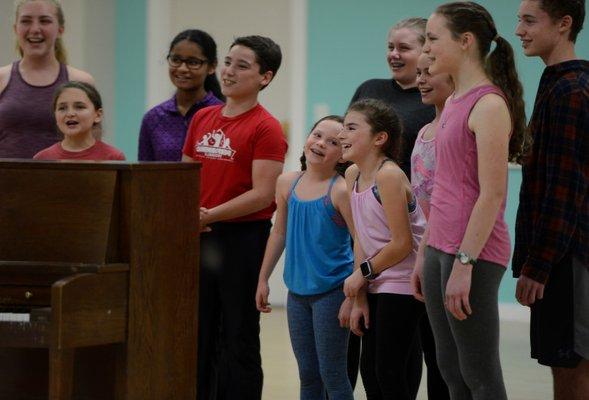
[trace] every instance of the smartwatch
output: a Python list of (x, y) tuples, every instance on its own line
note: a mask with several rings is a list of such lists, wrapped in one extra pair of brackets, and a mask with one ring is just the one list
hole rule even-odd
[(458, 250), (455, 256), (455, 257), (460, 263), (461, 264), (465, 266), (471, 264), (473, 267), (477, 265), (476, 264), (477, 260), (473, 258), (468, 254), (464, 252)]
[(364, 278), (368, 280), (372, 280), (376, 278), (378, 274), (374, 274), (373, 271), (372, 266), (369, 260), (366, 260), (360, 264), (360, 269), (362, 274)]

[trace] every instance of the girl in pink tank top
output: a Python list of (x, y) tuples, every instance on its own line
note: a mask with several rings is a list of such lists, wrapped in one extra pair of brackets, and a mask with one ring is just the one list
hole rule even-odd
[(344, 282), (344, 292), (348, 298), (354, 298), (354, 303), (350, 318), (350, 327), (355, 334), (362, 337), (361, 374), (367, 398), (411, 399), (414, 394), (413, 382), (419, 382), (421, 359), (418, 366), (411, 362), (419, 356), (417, 347), (412, 345), (417, 333), (419, 322), (424, 312), (424, 306), (412, 296), (410, 281), (418, 245), (424, 230), (425, 218), (412, 193), (409, 180), (397, 163), (399, 153), (402, 130), (399, 118), (389, 106), (379, 100), (365, 99), (351, 104), (344, 119), (344, 128), (339, 136), (343, 147), (343, 160), (356, 163), (345, 171), (355, 229), (354, 244), (355, 270)]
[[(521, 150), (525, 119), (521, 85), (517, 78), (512, 50), (508, 42), (498, 35), (493, 19), (486, 9), (474, 2), (458, 2), (441, 5), (428, 20), (424, 50), (431, 61), (429, 72), (433, 75), (444, 73), (451, 75), (456, 90), (448, 99), (441, 115), (436, 137), (436, 167), (428, 227), (419, 252), (426, 260), (417, 263), (413, 281), (417, 297), (422, 291), (438, 351), (438, 364), (450, 391), (451, 399), (502, 400), (507, 398), (499, 361), (498, 288), (510, 255), (509, 235), (503, 215), (506, 201), (508, 160), (517, 158)], [(492, 43), (496, 47), (490, 52)]]

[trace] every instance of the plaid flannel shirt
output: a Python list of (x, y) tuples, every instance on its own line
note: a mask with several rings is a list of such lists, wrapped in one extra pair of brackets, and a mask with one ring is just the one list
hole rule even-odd
[(524, 275), (541, 283), (547, 283), (552, 266), (556, 265), (566, 256), (574, 256), (589, 267), (589, 200), (588, 196), (589, 174), (588, 156), (589, 150), (589, 61), (573, 60), (547, 67), (542, 75), (529, 127), (533, 142), (531, 151), (522, 168), (522, 183), (516, 225), (516, 239), (512, 265), (514, 276)]

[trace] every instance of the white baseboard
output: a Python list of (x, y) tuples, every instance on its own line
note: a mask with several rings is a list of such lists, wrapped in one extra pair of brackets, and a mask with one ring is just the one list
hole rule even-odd
[(529, 323), (530, 319), (530, 309), (519, 304), (503, 303), (499, 303), (499, 310), (500, 320), (505, 321), (522, 322)]

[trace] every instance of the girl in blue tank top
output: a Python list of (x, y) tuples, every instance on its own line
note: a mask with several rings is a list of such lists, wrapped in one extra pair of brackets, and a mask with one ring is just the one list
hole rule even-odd
[(351, 210), (345, 182), (338, 172), (345, 166), (341, 162), (342, 150), (338, 135), (343, 126), (342, 117), (328, 116), (318, 121), (312, 129), (304, 147), (304, 152), (301, 158), (302, 170), (284, 173), (277, 179), (276, 192), (277, 213), (275, 223), (268, 240), (260, 273), (255, 302), (259, 311), (270, 312), (268, 280), (285, 247), (286, 249), (284, 279), (289, 290), (287, 304), (287, 316), (292, 346), (298, 365), (301, 384), (300, 400), (324, 399), (327, 393), (330, 400), (353, 400), (353, 392), (347, 376), (347, 350), (348, 332), (346, 328), (351, 304), (343, 295), (342, 284), (354, 269), (349, 230), (352, 226)]

